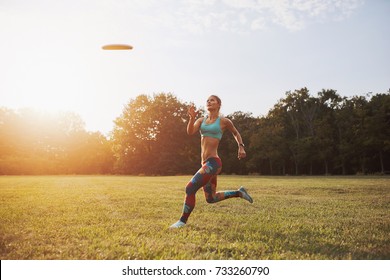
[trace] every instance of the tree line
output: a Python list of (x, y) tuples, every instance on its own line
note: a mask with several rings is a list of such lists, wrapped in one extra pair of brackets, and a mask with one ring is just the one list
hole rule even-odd
[[(114, 128), (107, 137), (99, 132), (86, 131), (83, 120), (76, 114), (70, 112), (58, 114), (49, 114), (26, 109), (17, 111), (2, 107), (0, 111), (0, 174), (18, 175), (45, 174), (105, 174), (160, 175), (192, 174), (200, 165), (200, 136), (190, 136), (186, 135), (187, 111), (189, 103), (181, 101), (171, 93), (160, 93), (152, 95), (140, 95), (129, 101), (114, 122)], [(232, 120), (240, 132), (246, 145), (247, 158), (239, 161), (237, 157), (237, 145), (233, 137), (228, 133), (222, 138), (219, 149), (219, 154), (223, 161), (223, 174), (301, 175), (311, 175), (386, 174), (390, 169), (390, 92), (350, 97), (342, 97), (334, 90), (323, 90), (312, 96), (306, 87), (295, 91), (290, 91), (271, 108), (267, 115), (255, 117), (252, 113), (235, 112), (226, 116)], [(204, 108), (200, 108), (201, 115), (205, 113)]]

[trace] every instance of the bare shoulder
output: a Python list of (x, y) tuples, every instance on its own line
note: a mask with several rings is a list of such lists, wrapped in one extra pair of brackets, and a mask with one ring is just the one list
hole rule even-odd
[(196, 126), (201, 126), (199, 125), (203, 122), (204, 118), (205, 117), (201, 117), (197, 119), (196, 120), (194, 124)]
[(224, 130), (226, 128), (230, 130), (231, 129), (234, 127), (233, 122), (229, 119), (225, 117), (221, 117), (221, 126)]
[(205, 117), (200, 117), (195, 121), (198, 122), (203, 122), (204, 118)]
[(228, 118), (224, 117), (220, 117), (222, 123), (228, 124), (226, 123), (232, 123), (232, 121)]

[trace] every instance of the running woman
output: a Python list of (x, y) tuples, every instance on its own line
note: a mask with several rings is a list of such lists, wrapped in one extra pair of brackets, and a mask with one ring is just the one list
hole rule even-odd
[(199, 131), (201, 135), (201, 152), (202, 166), (192, 178), (186, 187), (186, 194), (181, 218), (175, 223), (170, 226), (170, 228), (180, 228), (186, 225), (188, 219), (195, 206), (196, 193), (202, 186), (207, 203), (215, 203), (227, 199), (235, 197), (242, 198), (253, 204), (253, 200), (244, 187), (241, 187), (237, 190), (216, 192), (217, 182), (217, 175), (221, 172), (222, 166), (222, 162), (218, 155), (218, 147), (224, 131), (229, 130), (236, 140), (238, 147), (238, 160), (246, 157), (245, 147), (240, 134), (233, 124), (231, 120), (220, 116), (219, 112), (221, 107), (221, 100), (218, 96), (212, 95), (207, 99), (207, 109), (209, 115), (196, 119), (197, 113), (193, 105), (188, 108), (189, 121), (187, 127), (187, 134), (192, 135)]

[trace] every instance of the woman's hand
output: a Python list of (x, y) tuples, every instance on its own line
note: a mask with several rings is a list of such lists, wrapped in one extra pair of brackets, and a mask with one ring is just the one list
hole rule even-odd
[(190, 105), (188, 108), (188, 115), (189, 115), (191, 119), (195, 119), (198, 113), (198, 111), (195, 111), (195, 107), (194, 105)]
[(246, 157), (246, 153), (244, 147), (240, 146), (238, 152), (238, 158), (239, 160)]
[(190, 118), (187, 125), (187, 133), (188, 135), (192, 135), (197, 131), (199, 130), (200, 122), (198, 122), (196, 121), (196, 117), (198, 113), (198, 111), (195, 111), (195, 107), (192, 103), (188, 108), (188, 114)]

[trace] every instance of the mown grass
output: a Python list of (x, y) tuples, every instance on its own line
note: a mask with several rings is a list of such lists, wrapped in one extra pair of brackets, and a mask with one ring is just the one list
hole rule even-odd
[(0, 259), (211, 259), (390, 259), (390, 177), (264, 177), (218, 176), (218, 190), (233, 189), (240, 185), (245, 185), (254, 199), (253, 205), (241, 199), (231, 199), (215, 204), (207, 204), (200, 190), (197, 195), (197, 205), (185, 229), (169, 230), (168, 226), (179, 218), (184, 196), (184, 187), (191, 176), (157, 177), (93, 176), (53, 176), (11, 177), (0, 177)]

